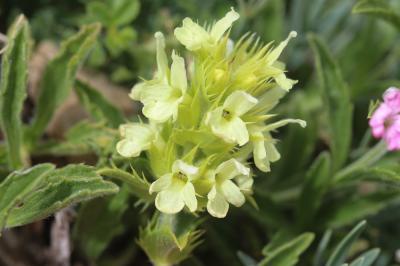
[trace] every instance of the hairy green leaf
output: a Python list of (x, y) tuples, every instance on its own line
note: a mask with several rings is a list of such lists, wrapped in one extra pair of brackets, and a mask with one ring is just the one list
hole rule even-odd
[(328, 115), (328, 128), (330, 136), (329, 143), (331, 151), (332, 149), (333, 167), (334, 170), (338, 170), (345, 162), (347, 158), (351, 141), (352, 129), (352, 118), (353, 108), (350, 99), (348, 88), (342, 77), (339, 67), (333, 58), (324, 42), (315, 35), (310, 34), (308, 37), (309, 42), (314, 54), (316, 68), (321, 85), (321, 91), (326, 107)]
[(111, 182), (105, 181), (96, 173), (93, 167), (81, 165), (70, 165), (47, 173), (46, 180), (38, 187), (23, 199), (17, 207), (12, 209), (7, 219), (6, 224), (7, 228), (23, 225), (44, 218), (61, 209), (69, 205), (101, 196), (112, 194), (118, 192), (118, 186)]
[(305, 233), (292, 240), (276, 248), (268, 253), (268, 256), (259, 263), (260, 266), (292, 266), (297, 264), (299, 257), (310, 245), (314, 238), (314, 234), (310, 233)]
[(105, 121), (113, 127), (117, 127), (124, 122), (124, 117), (120, 110), (107, 101), (101, 93), (96, 90), (92, 88), (87, 84), (78, 80), (76, 83), (75, 89), (81, 101), (87, 110), (96, 120)]
[(331, 256), (330, 256), (326, 265), (327, 266), (341, 266), (345, 261), (349, 251), (354, 242), (356, 241), (366, 226), (366, 222), (362, 221), (355, 227), (352, 230), (338, 245), (335, 249)]
[(7, 38), (8, 38), (7, 47), (2, 59), (1, 74), (0, 97), (0, 118), (2, 129), (5, 135), (8, 153), (8, 164), (11, 169), (16, 169), (24, 166), (24, 158), (21, 114), (24, 101), (26, 97), (27, 83), (27, 69), (29, 53), (29, 28), (27, 20), (22, 15), (18, 17), (9, 30)]
[(75, 77), (79, 67), (93, 46), (100, 31), (100, 24), (92, 24), (90, 25), (83, 26), (81, 30), (62, 44), (59, 52), (55, 58), (47, 65), (41, 82), (39, 98), (38, 99), (36, 112), (32, 123), (32, 127), (29, 132), (29, 136), (32, 142), (39, 138), (46, 128), (46, 127), (58, 105), (62, 103), (68, 95), (73, 85), (74, 85)]
[(33, 167), (29, 169), (22, 171), (16, 171), (10, 174), (0, 185), (0, 233), (4, 227), (7, 219), (12, 209), (23, 203), (25, 199), (28, 195), (34, 191), (37, 186), (42, 183), (46, 176), (54, 167), (52, 164), (41, 164)]
[(145, 179), (140, 177), (135, 171), (131, 174), (125, 171), (115, 168), (103, 168), (97, 171), (100, 175), (107, 177), (113, 178), (121, 181), (125, 183), (128, 187), (131, 193), (138, 197), (139, 199), (147, 201), (152, 201), (154, 198), (154, 196), (149, 194), (149, 183)]
[(354, 6), (352, 12), (356, 14), (365, 14), (377, 17), (378, 18), (382, 19), (394, 25), (396, 28), (400, 30), (400, 13), (395, 11), (395, 9), (388, 4), (387, 1), (381, 0), (361, 0)]

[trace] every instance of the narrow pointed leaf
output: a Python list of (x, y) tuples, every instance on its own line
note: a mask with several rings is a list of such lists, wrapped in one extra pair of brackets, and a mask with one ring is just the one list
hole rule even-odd
[(377, 258), (380, 252), (380, 250), (379, 248), (375, 248), (365, 252), (359, 256), (356, 260), (349, 265), (352, 266), (369, 266), (373, 264)]
[(300, 256), (310, 245), (314, 238), (314, 234), (310, 233), (305, 233), (275, 249), (274, 251), (270, 253), (268, 257), (267, 257), (258, 264), (261, 266), (294, 266), (298, 261)]
[(400, 12), (394, 8), (389, 5), (387, 1), (381, 0), (361, 0), (353, 7), (352, 12), (356, 14), (364, 14), (376, 17), (384, 20), (390, 23), (398, 29), (400, 30)]
[(314, 219), (314, 216), (320, 205), (324, 194), (328, 187), (330, 182), (331, 172), (331, 162), (329, 153), (322, 153), (315, 161), (306, 175), (306, 178), (300, 198), (298, 208), (299, 225), (305, 226)]
[(320, 82), (322, 96), (327, 109), (328, 121), (328, 129), (330, 136), (329, 144), (332, 152), (333, 164), (333, 169), (338, 170), (346, 161), (349, 150), (352, 132), (352, 118), (353, 108), (350, 99), (348, 88), (342, 77), (339, 67), (333, 58), (324, 42), (315, 35), (310, 34), (308, 37), (310, 45), (314, 53), (316, 69)]
[(337, 228), (342, 226), (349, 225), (356, 221), (377, 213), (382, 210), (389, 205), (389, 204), (399, 200), (400, 198), (398, 191), (387, 191), (383, 192), (377, 192), (362, 196), (359, 195), (351, 199), (347, 199), (339, 204), (335, 206), (330, 205), (328, 212), (325, 219), (326, 226), (330, 228)]
[(22, 15), (18, 17), (9, 30), (8, 35), (7, 47), (2, 58), (1, 74), (0, 95), (0, 116), (1, 126), (4, 133), (8, 152), (8, 164), (11, 169), (17, 169), (24, 165), (23, 160), (22, 126), (21, 115), (24, 101), (26, 97), (27, 85), (27, 69), (29, 53), (29, 28), (27, 20)]
[(81, 30), (62, 44), (60, 50), (54, 59), (46, 67), (41, 83), (39, 97), (37, 103), (36, 112), (32, 124), (32, 128), (29, 132), (31, 141), (33, 142), (40, 137), (45, 130), (55, 110), (66, 98), (69, 94), (73, 85), (74, 85), (75, 77), (79, 67), (87, 56), (95, 42), (100, 30), (100, 24), (92, 24), (90, 25), (83, 26)]
[(327, 266), (341, 266), (345, 261), (347, 257), (349, 251), (354, 242), (357, 240), (360, 235), (364, 230), (366, 226), (366, 222), (362, 221), (355, 227), (352, 230), (339, 244), (335, 249), (331, 256), (330, 256), (326, 265)]
[(78, 80), (75, 85), (75, 89), (79, 97), (85, 108), (96, 120), (101, 121), (106, 121), (110, 125), (115, 128), (124, 122), (124, 117), (120, 110), (107, 101), (102, 94), (98, 91), (92, 88), (87, 84)]
[(387, 184), (395, 186), (400, 186), (400, 173), (393, 171), (390, 169), (376, 167), (373, 168), (367, 168), (359, 169), (349, 172), (345, 175), (338, 177), (335, 181), (340, 183), (355, 182), (366, 181), (370, 181)]

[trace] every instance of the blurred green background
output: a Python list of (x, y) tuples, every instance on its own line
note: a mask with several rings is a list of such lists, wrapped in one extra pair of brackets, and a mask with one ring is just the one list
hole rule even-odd
[[(246, 0), (230, 1), (204, 0), (153, 1), (137, 0), (52, 0), (2, 0), (0, 7), (0, 32), (5, 33), (8, 27), (18, 14), (24, 13), (29, 19), (35, 46), (48, 39), (57, 43), (76, 32), (81, 24), (99, 21), (103, 26), (101, 34), (84, 67), (105, 74), (114, 83), (130, 88), (137, 82), (139, 77), (150, 78), (155, 68), (155, 57), (154, 32), (161, 31), (166, 35), (168, 48), (181, 49), (173, 36), (174, 28), (179, 25), (184, 17), (190, 17), (202, 23), (213, 21), (223, 16), (232, 5), (242, 16), (232, 29), (232, 38), (237, 39), (247, 31), (256, 32), (263, 42), (282, 41), (291, 30), (298, 31), (298, 36), (285, 51), (282, 60), (287, 64), (288, 76), (300, 81), (275, 112), (290, 117), (306, 119), (309, 124), (306, 130), (293, 126), (279, 132), (279, 147), (282, 157), (265, 179), (257, 179), (255, 197), (259, 206), (258, 211), (247, 205), (241, 210), (235, 210), (227, 219), (206, 221), (204, 241), (186, 265), (240, 265), (235, 252), (241, 250), (255, 258), (261, 258), (260, 250), (282, 226), (294, 235), (307, 230), (317, 233), (317, 240), (300, 264), (309, 266), (323, 232), (328, 228), (337, 229), (334, 241), (342, 238), (358, 220), (367, 217), (370, 225), (362, 240), (355, 249), (354, 254), (366, 247), (378, 246), (382, 248), (382, 254), (376, 265), (383, 266), (396, 265), (395, 251), (400, 248), (400, 203), (398, 193), (389, 197), (384, 183), (379, 185), (379, 194), (368, 194), (369, 183), (354, 183), (330, 188), (318, 203), (318, 214), (308, 221), (298, 221), (302, 216), (296, 212), (295, 206), (306, 177), (315, 158), (329, 147), (329, 121), (325, 115), (326, 107), (321, 99), (321, 82), (316, 74), (314, 56), (307, 36), (312, 33), (325, 42), (345, 82), (354, 110), (351, 129), (351, 149), (347, 160), (348, 164), (365, 154), (375, 142), (369, 136), (367, 116), (370, 100), (379, 99), (388, 86), (400, 86), (400, 22), (357, 12), (352, 12), (357, 0)], [(137, 228), (147, 217), (136, 218), (138, 210), (132, 210), (124, 219), (126, 233), (113, 242), (126, 251), (132, 250), (130, 244), (135, 237)], [(110, 245), (103, 255), (102, 265), (108, 265), (117, 253), (122, 261), (136, 261), (123, 253), (117, 251)], [(394, 172), (399, 172), (400, 158), (398, 153), (392, 153), (378, 164), (382, 166), (389, 165)], [(392, 12), (400, 12), (400, 0), (371, 2), (384, 2)], [(137, 266), (144, 261), (144, 255), (140, 252)]]

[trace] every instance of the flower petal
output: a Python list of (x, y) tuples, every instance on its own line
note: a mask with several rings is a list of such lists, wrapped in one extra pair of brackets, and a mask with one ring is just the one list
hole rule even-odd
[(198, 172), (198, 168), (194, 166), (188, 164), (181, 160), (177, 160), (173, 163), (172, 170), (174, 173), (181, 172), (188, 176), (192, 176), (197, 174)]
[(174, 116), (176, 116), (176, 114), (178, 110), (178, 102), (171, 100), (167, 101), (158, 101), (150, 102), (145, 104), (142, 111), (145, 116), (150, 119), (156, 122), (162, 123), (166, 121), (170, 118)]
[(271, 65), (276, 62), (276, 61), (279, 57), (284, 49), (287, 45), (291, 38), (295, 38), (297, 35), (298, 34), (294, 31), (293, 31), (291, 32), (290, 32), (286, 40), (282, 41), (279, 45), (268, 54), (267, 61), (268, 61), (267, 64), (270, 65)]
[(306, 121), (299, 119), (283, 119), (279, 121), (266, 125), (263, 129), (263, 131), (271, 131), (283, 126), (284, 126), (290, 123), (296, 123), (300, 125), (300, 126), (304, 128), (307, 124)]
[(264, 172), (269, 172), (270, 170), (270, 164), (267, 158), (267, 154), (264, 142), (264, 140), (256, 140), (258, 141), (253, 141), (253, 155), (255, 164), (258, 169)]
[(173, 90), (167, 83), (157, 82), (156, 83), (152, 82), (147, 82), (140, 93), (140, 101), (145, 105), (152, 102), (157, 101), (164, 101), (168, 100), (173, 92)]
[(165, 40), (164, 36), (161, 32), (157, 32), (155, 33), (156, 43), (156, 48), (157, 54), (156, 52), (157, 64), (157, 68), (158, 72), (157, 73), (157, 77), (161, 80), (167, 81), (168, 79), (168, 61), (167, 56), (165, 52)]
[(248, 176), (250, 173), (250, 169), (246, 167), (238, 161), (233, 158), (220, 164), (216, 169), (216, 173), (220, 179), (221, 177), (223, 181), (224, 180), (228, 180), (233, 178), (236, 176), (240, 175), (244, 175)]
[(155, 138), (155, 134), (148, 125), (136, 123), (137, 124), (127, 124), (121, 125), (119, 129), (121, 135), (124, 139), (117, 143), (117, 150), (122, 156), (127, 157), (135, 157), (139, 155), (141, 151), (148, 149)]
[(235, 177), (235, 180), (240, 190), (249, 193), (247, 192), (251, 192), (253, 186), (254, 180), (254, 179), (248, 176), (246, 176), (242, 175), (242, 176)]
[(124, 124), (119, 126), (120, 135), (125, 138), (129, 139), (138, 143), (147, 143), (151, 141), (154, 136), (154, 132), (153, 131), (148, 125), (139, 123), (133, 123), (129, 124)]
[(227, 130), (227, 134), (228, 134), (233, 137), (233, 139), (240, 145), (238, 146), (242, 146), (245, 144), (249, 141), (249, 136), (248, 131), (246, 125), (240, 118), (236, 117), (229, 122), (225, 128)]
[(249, 94), (243, 91), (235, 91), (227, 97), (223, 105), (223, 108), (231, 112), (236, 116), (240, 116), (248, 111), (254, 106), (258, 103), (258, 100)]
[(181, 91), (183, 96), (186, 92), (187, 86), (187, 79), (185, 66), (184, 59), (181, 57), (175, 54), (173, 50), (172, 56), (171, 75), (171, 86), (175, 88), (177, 88)]
[(241, 146), (247, 143), (249, 139), (248, 131), (246, 125), (240, 118), (236, 117), (232, 117), (228, 120), (222, 117), (222, 108), (220, 107), (207, 114), (206, 124), (210, 126), (213, 133), (214, 134), (229, 143), (237, 143)]
[(201, 48), (203, 44), (209, 41), (210, 36), (208, 32), (203, 28), (201, 26), (194, 22), (189, 18), (184, 18), (182, 27), (179, 27), (174, 30), (174, 34), (178, 41), (184, 45), (187, 49), (191, 51), (195, 51)]
[(187, 182), (187, 183), (183, 189), (182, 194), (183, 192), (183, 199), (186, 205), (189, 209), (192, 212), (196, 211), (197, 207), (197, 201), (193, 184), (189, 182)]
[(229, 204), (221, 193), (217, 191), (215, 187), (213, 187), (213, 188), (209, 193), (208, 195), (207, 210), (210, 214), (211, 215), (218, 218), (224, 218), (226, 215), (229, 209)]
[(165, 175), (164, 175), (159, 178), (150, 185), (149, 192), (151, 194), (155, 192), (159, 192), (163, 190), (165, 190), (171, 185), (172, 179), (172, 174), (167, 174)]
[(176, 186), (172, 185), (166, 190), (164, 190), (158, 193), (155, 202), (156, 208), (162, 212), (172, 214), (177, 213), (182, 210), (185, 204), (183, 199), (182, 192), (182, 186)]
[(390, 87), (390, 88), (386, 90), (383, 96), (383, 97), (385, 104), (389, 106), (395, 113), (400, 112), (400, 89), (394, 87)]
[(131, 99), (138, 101), (142, 100), (141, 99), (141, 95), (142, 93), (146, 88), (146, 83), (144, 82), (140, 82), (136, 84), (135, 85), (132, 89), (129, 95)]
[(122, 139), (124, 140), (119, 141), (116, 146), (117, 151), (121, 156), (126, 157), (135, 157), (139, 156), (142, 150), (136, 143), (132, 141), (127, 139)]
[(284, 72), (282, 72), (282, 73), (274, 77), (275, 80), (278, 85), (283, 89), (287, 91), (289, 91), (297, 82), (298, 81), (287, 78)]
[(221, 190), (227, 201), (237, 207), (239, 207), (243, 205), (245, 201), (245, 197), (244, 196), (238, 187), (230, 180), (226, 180), (220, 185), (221, 189)]
[(214, 41), (218, 41), (227, 30), (232, 26), (233, 22), (239, 19), (240, 15), (232, 8), (223, 18), (216, 22), (214, 26), (213, 26), (210, 34)]
[(280, 155), (280, 154), (276, 148), (273, 142), (266, 142), (265, 145), (266, 150), (267, 154), (267, 158), (270, 162), (274, 162), (279, 160), (281, 156)]

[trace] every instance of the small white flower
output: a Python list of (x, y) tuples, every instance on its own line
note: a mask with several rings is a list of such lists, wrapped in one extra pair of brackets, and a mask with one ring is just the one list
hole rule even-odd
[(246, 180), (250, 178), (250, 169), (246, 167), (235, 159), (231, 159), (222, 163), (214, 170), (212, 170), (207, 173), (207, 177), (214, 180), (214, 184), (208, 194), (207, 210), (213, 217), (221, 218), (225, 217), (229, 209), (229, 203), (237, 207), (243, 206), (245, 198), (241, 190), (231, 179), (239, 178), (240, 184), (247, 188), (250, 183)]
[(196, 51), (202, 48), (210, 49), (218, 42), (226, 31), (232, 26), (233, 22), (239, 18), (239, 14), (233, 10), (233, 7), (232, 10), (229, 12), (221, 19), (214, 24), (210, 31), (208, 31), (193, 21), (189, 18), (184, 18), (182, 27), (175, 28), (174, 33), (179, 42), (181, 42), (188, 50), (192, 51)]
[(171, 117), (176, 120), (178, 113), (178, 105), (182, 102), (187, 90), (187, 79), (184, 59), (176, 54), (173, 50), (172, 55), (172, 60), (171, 69), (168, 68), (168, 61), (164, 50), (165, 46), (164, 36), (159, 31), (155, 35), (157, 42), (157, 59), (158, 71), (155, 79), (137, 84), (132, 90), (130, 95), (132, 99), (141, 101), (144, 105), (143, 110), (143, 114), (154, 122), (161, 123), (166, 121)]
[(155, 202), (156, 208), (162, 212), (172, 214), (180, 212), (184, 208), (185, 204), (192, 213), (197, 210), (197, 201), (194, 188), (192, 181), (196, 176), (198, 172), (198, 168), (190, 165), (180, 160), (174, 162), (172, 168), (172, 172), (164, 175), (151, 184), (149, 192), (151, 193), (158, 192)]
[(142, 151), (149, 149), (152, 144), (156, 138), (156, 134), (153, 128), (147, 124), (134, 123), (130, 124), (125, 124), (120, 126), (119, 131), (120, 129), (120, 134), (122, 138), (117, 144), (116, 148), (119, 154), (125, 157), (135, 157), (139, 156)]
[(247, 130), (245, 122), (241, 118), (241, 116), (250, 110), (254, 106), (257, 104), (258, 100), (249, 94), (245, 92), (241, 91), (236, 91), (229, 95), (226, 99), (222, 107), (219, 107), (209, 113), (206, 120), (206, 124), (210, 126), (213, 133), (218, 136), (222, 138), (227, 142), (236, 143), (242, 146), (248, 142), (249, 138), (248, 130)]

